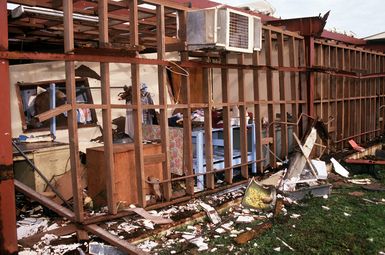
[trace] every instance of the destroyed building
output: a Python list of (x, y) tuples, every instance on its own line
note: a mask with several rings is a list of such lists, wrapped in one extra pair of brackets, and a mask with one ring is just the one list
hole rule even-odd
[[(103, 227), (107, 221), (128, 218), (122, 228), (131, 228), (130, 217), (141, 215), (143, 227), (153, 224), (172, 224), (170, 217), (179, 213), (163, 210), (161, 215), (148, 214), (148, 211), (182, 203), (199, 197), (214, 196), (221, 191), (226, 200), (242, 197), (232, 188), (250, 185), (266, 207), (274, 208), (279, 198), (276, 192), (282, 192), (293, 200), (302, 198), (309, 191), (308, 183), (316, 183), (311, 190), (315, 196), (329, 194), (331, 185), (327, 183), (327, 168), (325, 162), (315, 158), (340, 152), (347, 148), (357, 150), (379, 144), (385, 128), (385, 44), (382, 34), (364, 40), (325, 30), (328, 15), (290, 19), (280, 19), (252, 10), (220, 4), (212, 1), (154, 0), (106, 1), (0, 0), (0, 106), (3, 114), (0, 120), (0, 191), (0, 254), (12, 254), (28, 244), (50, 242), (44, 234), (65, 235), (76, 233), (79, 240), (89, 239), (88, 235), (95, 236), (107, 246), (90, 242), (88, 249), (118, 249), (130, 254), (143, 254), (143, 250)], [(38, 218), (31, 223), (30, 218), (18, 219), (20, 224), (34, 225), (33, 233), (25, 233), (30, 229), (17, 228), (15, 193), (22, 195), (66, 219), (64, 224), (50, 229), (46, 220)], [(203, 208), (212, 222), (221, 222), (213, 206), (203, 203), (182, 207), (186, 211), (194, 211), (196, 207)], [(253, 183), (252, 178), (276, 167), (286, 168), (265, 181)], [(331, 158), (336, 173), (346, 175), (344, 167)], [(259, 210), (258, 202), (244, 199), (242, 203)], [(190, 238), (201, 245), (203, 240)], [(274, 187), (264, 190), (263, 185)]]

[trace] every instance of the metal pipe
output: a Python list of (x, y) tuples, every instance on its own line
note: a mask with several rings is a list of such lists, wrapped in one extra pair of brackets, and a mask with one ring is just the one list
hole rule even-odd
[(12, 141), (12, 144), (19, 153), (25, 158), (27, 162), (39, 175), (59, 198), (63, 201), (65, 205), (72, 209), (72, 207), (64, 198), (61, 194), (49, 181), (44, 175), (34, 164), (22, 150), (18, 147), (14, 141)]

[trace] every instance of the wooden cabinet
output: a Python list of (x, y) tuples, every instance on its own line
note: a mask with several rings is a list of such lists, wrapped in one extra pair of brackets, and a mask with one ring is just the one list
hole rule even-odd
[[(124, 202), (128, 204), (138, 204), (137, 177), (137, 171), (135, 165), (135, 153), (133, 144), (114, 144), (113, 146), (115, 178), (115, 191), (116, 201), (120, 202)], [(87, 163), (88, 185), (88, 191), (89, 195), (93, 200), (95, 206), (104, 206), (107, 204), (106, 195), (106, 191), (104, 153), (104, 147), (87, 148)], [(163, 180), (162, 173), (161, 148), (160, 144), (150, 144), (148, 145), (143, 145), (143, 150), (145, 161), (144, 171), (146, 180), (151, 176)], [(150, 185), (146, 183), (145, 188), (146, 194), (152, 194), (152, 189)]]

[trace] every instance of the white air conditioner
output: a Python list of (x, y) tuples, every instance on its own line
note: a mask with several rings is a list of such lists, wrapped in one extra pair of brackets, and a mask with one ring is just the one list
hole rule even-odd
[(255, 48), (254, 39), (255, 34), (254, 29), (255, 17), (245, 13), (231, 9), (222, 7), (218, 7), (208, 9), (193, 11), (189, 11), (187, 14), (187, 43), (190, 50), (215, 48), (216, 49), (224, 49), (229, 51), (233, 51), (249, 53), (253, 52), (253, 48)]

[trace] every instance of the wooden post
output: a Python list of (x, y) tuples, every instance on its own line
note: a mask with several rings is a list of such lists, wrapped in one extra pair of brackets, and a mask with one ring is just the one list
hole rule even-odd
[[(117, 214), (117, 203), (115, 193), (115, 179), (114, 166), (113, 149), (112, 132), (111, 125), (112, 121), (111, 116), (111, 107), (110, 86), (109, 67), (109, 63), (101, 62), (100, 65), (101, 87), (102, 103), (108, 107), (106, 109), (102, 109), (103, 127), (104, 152), (105, 162), (105, 169), (108, 209), (111, 214)], [(109, 41), (108, 30), (108, 0), (100, 0), (98, 3), (99, 27), (99, 47), (101, 48), (106, 47)]]
[[(0, 254), (17, 254), (18, 248), (16, 233), (16, 214), (14, 188), (13, 163), (13, 157), (11, 127), (10, 91), (9, 68), (9, 61), (5, 59), (0, 59), (0, 108), (2, 111), (2, 115), (0, 119), (0, 139), (1, 143), (0, 150)], [(8, 25), (7, 4), (7, 0), (0, 0), (0, 51), (4, 51), (8, 50)]]
[[(247, 127), (246, 116), (247, 112), (246, 107), (245, 83), (244, 78), (245, 72), (244, 74), (244, 69), (240, 68), (238, 70), (238, 95), (239, 99), (240, 129), (240, 141), (241, 163), (242, 164), (241, 168), (241, 173), (244, 178), (248, 179), (248, 164), (247, 166), (248, 158)], [(238, 64), (243, 66), (244, 62), (244, 54), (239, 54), (238, 59)]]
[[(145, 187), (146, 183), (144, 171), (144, 166), (142, 136), (142, 117), (143, 107), (141, 102), (140, 79), (139, 68), (139, 64), (131, 63), (131, 77), (132, 85), (133, 101), (133, 105), (137, 107), (133, 109), (134, 133), (135, 162), (137, 174), (138, 202), (141, 207), (146, 207), (146, 200)], [(139, 44), (138, 27), (138, 0), (129, 0), (130, 24), (130, 42), (133, 47)], [(136, 52), (136, 56), (138, 56), (139, 52)]]
[[(167, 93), (166, 76), (165, 67), (161, 65), (158, 65), (158, 78), (159, 100), (159, 104), (165, 108), (160, 109), (160, 125), (161, 135), (162, 153), (165, 155), (163, 163), (162, 161), (163, 177), (165, 179), (171, 179), (170, 163), (169, 144), (168, 120), (167, 111)], [(164, 60), (165, 56), (165, 11), (163, 5), (158, 5), (156, 10), (157, 26), (157, 58), (160, 60)], [(162, 184), (163, 190), (163, 195), (166, 201), (170, 201), (172, 194), (172, 190), (171, 181), (166, 183)]]
[[(213, 156), (212, 133), (212, 85), (210, 81), (209, 74), (209, 68), (203, 68), (202, 82), (203, 86), (203, 92), (204, 102), (208, 104), (208, 106), (204, 108), (204, 112), (205, 146), (206, 171), (207, 172), (211, 172), (213, 169)], [(210, 174), (206, 174), (206, 184), (209, 189), (215, 189), (215, 181), (214, 174), (212, 173)], [(208, 58), (203, 59), (207, 62)]]
[[(298, 100), (299, 102), (298, 84), (296, 81), (296, 73), (291, 71), (290, 76), (291, 97), (294, 102), (295, 102), (292, 106), (292, 113), (294, 120), (295, 122), (299, 116), (299, 105)], [(295, 38), (291, 35), (289, 38), (289, 59), (290, 67), (295, 67), (295, 58), (298, 52), (296, 52), (295, 42)], [(299, 130), (298, 126), (294, 126), (292, 131), (299, 135)], [(300, 77), (297, 78), (300, 79)]]
[[(223, 126), (224, 148), (224, 158), (225, 168), (230, 168), (225, 171), (225, 181), (230, 184), (233, 182), (233, 169), (229, 167), (232, 167), (233, 149), (231, 139), (231, 135), (232, 130), (230, 125), (231, 125), (230, 111), (229, 102), (229, 72), (227, 68), (222, 68), (221, 71), (222, 93), (222, 103), (224, 104), (223, 111)], [(223, 53), (221, 57), (221, 64), (227, 64), (227, 54)]]
[[(73, 196), (75, 217), (77, 222), (82, 222), (84, 218), (83, 211), (83, 188), (81, 185), (81, 178), (79, 157), (78, 138), (78, 129), (76, 103), (76, 94), (75, 71), (74, 61), (66, 61), (65, 64), (66, 88), (67, 103), (71, 105), (71, 110), (68, 111), (67, 119), (70, 153), (70, 159)], [(64, 49), (65, 53), (72, 53), (74, 49), (73, 13), (73, 1), (63, 1), (64, 23)]]
[[(274, 96), (274, 92), (273, 75), (272, 70), (266, 70), (267, 100), (269, 101), (268, 106), (268, 119), (269, 123), (273, 123), (275, 120), (275, 105), (273, 101)], [(272, 66), (272, 39), (271, 30), (264, 30), (265, 38), (265, 46), (266, 66)], [(276, 165), (276, 156), (273, 154), (276, 154), (276, 142), (277, 144), (276, 133), (275, 124), (271, 124), (269, 131), (269, 136), (273, 138), (273, 143), (269, 145), (272, 153), (270, 153), (270, 165), (275, 168)]]
[[(187, 108), (183, 109), (183, 130), (184, 140), (183, 151), (184, 159), (185, 175), (193, 175), (193, 160), (192, 137), (191, 112), (190, 83), (189, 77), (185, 76), (181, 76), (181, 86), (183, 101), (184, 104), (187, 104)], [(186, 11), (182, 11), (178, 11), (179, 25), (178, 35), (180, 39), (184, 42), (186, 41)], [(186, 193), (190, 195), (194, 195), (194, 178), (190, 178), (186, 180)], [(188, 61), (189, 59), (188, 53), (186, 47), (185, 51), (181, 52), (181, 61)]]
[[(287, 122), (287, 112), (285, 99), (286, 100), (285, 86), (285, 72), (281, 71), (279, 73), (279, 95), (281, 103), (280, 104), (280, 121), (283, 122)], [(281, 157), (283, 158), (287, 156), (288, 152), (288, 139), (287, 124), (282, 124), (280, 125), (281, 131)], [(284, 66), (284, 37), (282, 33), (278, 33), (277, 35), (278, 49), (278, 63), (279, 67)]]
[[(255, 68), (253, 71), (253, 86), (254, 100), (256, 103), (254, 106), (254, 120), (255, 124), (256, 142), (256, 154), (255, 158), (260, 159), (264, 158), (262, 146), (262, 125), (261, 106), (259, 101), (260, 99), (259, 75), (259, 71)], [(254, 52), (252, 56), (253, 65), (258, 67), (259, 61), (259, 52)], [(264, 169), (263, 170), (264, 165), (262, 160), (257, 162), (257, 167), (258, 171), (262, 173)]]

